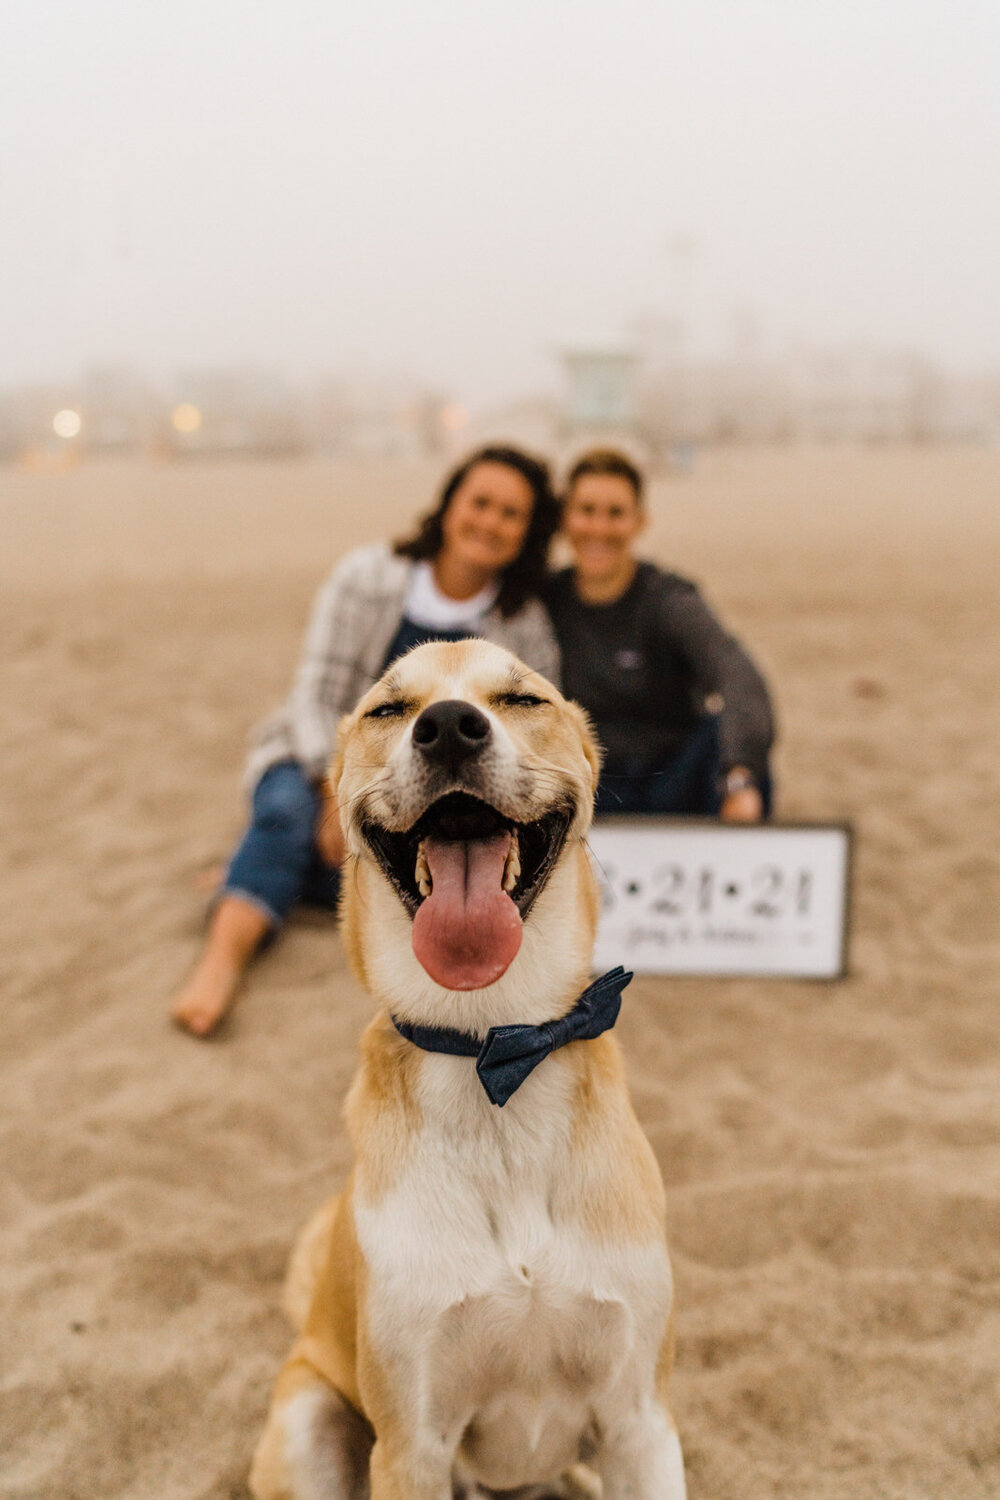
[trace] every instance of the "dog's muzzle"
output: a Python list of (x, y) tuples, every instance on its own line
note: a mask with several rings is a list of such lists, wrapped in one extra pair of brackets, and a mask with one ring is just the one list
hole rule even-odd
[(531, 821), (519, 821), (488, 801), (490, 753), (497, 745), (490, 719), (472, 704), (459, 700), (443, 700), (430, 705), (412, 725), (411, 754), (425, 775), (431, 799), (412, 826), (400, 832), (368, 820), (362, 826), (363, 836), (376, 861), (413, 918), (413, 949), (424, 969), (444, 988), (462, 990), (485, 988), (504, 973), (520, 948), (524, 919), (545, 884), (561, 852), (575, 812), (575, 799), (568, 790), (545, 813)]

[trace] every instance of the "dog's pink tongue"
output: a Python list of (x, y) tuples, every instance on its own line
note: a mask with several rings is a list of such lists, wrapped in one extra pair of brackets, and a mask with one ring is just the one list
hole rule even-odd
[(509, 832), (492, 839), (465, 843), (427, 840), (424, 846), (433, 888), (417, 909), (412, 928), (413, 949), (418, 961), (435, 981), (447, 989), (470, 990), (488, 986), (503, 974), (518, 952), (522, 938), (522, 919), (512, 899), (502, 888), (503, 868), (510, 845)]

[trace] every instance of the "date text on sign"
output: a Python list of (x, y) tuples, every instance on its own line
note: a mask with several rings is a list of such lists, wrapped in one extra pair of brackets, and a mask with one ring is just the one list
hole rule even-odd
[(851, 830), (841, 825), (784, 825), (740, 826), (646, 818), (606, 817), (597, 821), (588, 837), (603, 898), (594, 963), (599, 970), (619, 963), (638, 972), (719, 975), (763, 975), (832, 979), (845, 973)]

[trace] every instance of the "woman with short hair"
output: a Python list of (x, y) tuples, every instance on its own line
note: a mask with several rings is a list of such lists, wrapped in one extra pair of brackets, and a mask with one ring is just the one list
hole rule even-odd
[(562, 531), (573, 552), (573, 565), (552, 577), (545, 595), (561, 650), (563, 693), (581, 703), (592, 717), (605, 753), (597, 802), (598, 812), (716, 815), (728, 821), (754, 822), (769, 814), (771, 791), (768, 755), (773, 739), (773, 717), (767, 685), (752, 660), (711, 611), (694, 582), (635, 557), (634, 544), (647, 523), (641, 472), (627, 456), (616, 449), (594, 449), (580, 457), (570, 472), (563, 502)]

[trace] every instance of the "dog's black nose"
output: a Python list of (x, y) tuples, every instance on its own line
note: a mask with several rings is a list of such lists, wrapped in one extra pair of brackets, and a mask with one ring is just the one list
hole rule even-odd
[(413, 728), (413, 744), (433, 764), (444, 766), (454, 774), (469, 760), (480, 754), (488, 744), (491, 737), (491, 726), (486, 716), (471, 704), (458, 700), (445, 700), (431, 705), (417, 719)]

